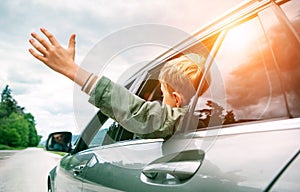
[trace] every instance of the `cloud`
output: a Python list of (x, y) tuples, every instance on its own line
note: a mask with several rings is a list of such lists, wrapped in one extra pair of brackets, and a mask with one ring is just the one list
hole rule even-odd
[[(266, 41), (259, 41), (256, 48), (253, 47), (248, 49), (247, 54), (243, 53), (243, 61), (239, 61), (239, 65), (230, 73), (227, 79), (228, 93), (228, 103), (239, 113), (243, 116), (258, 118), (264, 117), (264, 118), (288, 116), (286, 109), (288, 106), (293, 116), (297, 116), (300, 115), (300, 93), (299, 89), (300, 75), (300, 70), (298, 66), (300, 62), (299, 48), (299, 44), (291, 33), (287, 33), (279, 23), (273, 22), (267, 30), (267, 34), (270, 39), (270, 44), (275, 54), (275, 58), (270, 52), (270, 48)], [(298, 20), (299, 15), (291, 21), (298, 30), (300, 29)], [(283, 93), (285, 92), (287, 100), (287, 106), (286, 106), (285, 99)], [(300, 35), (300, 30), (296, 32)], [(263, 35), (260, 39), (264, 39)]]

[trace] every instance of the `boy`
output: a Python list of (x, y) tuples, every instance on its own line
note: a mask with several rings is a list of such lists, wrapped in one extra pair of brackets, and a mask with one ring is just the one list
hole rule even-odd
[[(29, 51), (33, 56), (44, 63), (49, 67), (59, 73), (67, 77), (82, 87), (82, 91), (90, 95), (89, 102), (99, 108), (102, 113), (115, 120), (126, 129), (139, 135), (143, 138), (162, 138), (167, 139), (171, 137), (175, 132), (180, 130), (184, 115), (188, 110), (188, 105), (191, 99), (195, 94), (204, 70), (205, 59), (201, 56), (194, 54), (185, 55), (167, 62), (160, 72), (159, 79), (161, 83), (161, 88), (163, 95), (163, 105), (157, 102), (146, 101), (131, 93), (123, 87), (112, 82), (106, 77), (99, 77), (86, 71), (78, 66), (74, 61), (75, 53), (75, 36), (73, 33), (70, 38), (68, 48), (63, 48), (51, 33), (42, 27), (41, 32), (48, 38), (49, 42), (39, 36), (35, 33), (31, 33), (33, 39), (28, 40), (31, 44), (40, 54), (30, 48)], [(209, 85), (209, 80), (206, 80), (206, 83), (198, 96), (203, 94), (207, 89)]]

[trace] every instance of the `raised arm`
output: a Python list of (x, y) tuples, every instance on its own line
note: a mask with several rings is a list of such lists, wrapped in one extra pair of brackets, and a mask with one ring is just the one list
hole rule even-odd
[(35, 33), (31, 34), (33, 38), (28, 40), (35, 49), (29, 49), (29, 52), (36, 58), (55, 71), (67, 77), (82, 87), (82, 90), (92, 96), (88, 99), (92, 104), (99, 108), (103, 113), (119, 122), (125, 129), (136, 133), (145, 138), (169, 138), (175, 131), (177, 126), (181, 124), (180, 122), (187, 110), (187, 108), (173, 108), (167, 105), (161, 105), (157, 102), (148, 102), (134, 95), (122, 86), (114, 83), (105, 77), (100, 78), (98, 82), (96, 76), (79, 67), (74, 61), (75, 51), (75, 36), (73, 33), (70, 38), (68, 48), (63, 48), (60, 44), (50, 32), (43, 28), (41, 28), (41, 32), (47, 37), (48, 41)]
[(29, 51), (35, 58), (39, 60), (45, 64), (50, 68), (55, 71), (67, 77), (82, 87), (90, 76), (90, 73), (81, 68), (76, 64), (74, 59), (75, 57), (75, 34), (70, 35), (69, 43), (67, 48), (62, 47), (60, 43), (56, 39), (49, 31), (44, 28), (40, 28), (41, 32), (45, 35), (48, 41), (40, 36), (36, 32), (31, 33), (32, 39), (29, 40), (30, 43), (35, 49), (30, 48)]

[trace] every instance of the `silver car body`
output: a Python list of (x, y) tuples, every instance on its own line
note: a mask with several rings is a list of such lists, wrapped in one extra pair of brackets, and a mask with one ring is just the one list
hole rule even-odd
[[(206, 116), (223, 118), (221, 124), (210, 122), (202, 128), (175, 136), (171, 139), (166, 141), (162, 139), (140, 139), (133, 134), (119, 127), (117, 123), (98, 112), (86, 127), (73, 150), (62, 158), (58, 166), (50, 172), (48, 180), (49, 190), (55, 191), (72, 192), (81, 191), (85, 192), (100, 191), (242, 191), (300, 191), (300, 160), (299, 156), (300, 144), (300, 93), (299, 89), (300, 77), (300, 13), (295, 10), (300, 4), (298, 0), (263, 0), (259, 1), (251, 0), (243, 3), (219, 18), (201, 28), (190, 38), (183, 41), (170, 50), (164, 53), (138, 72), (130, 75), (124, 85), (130, 90), (137, 90), (141, 87), (146, 87), (150, 76), (157, 76), (157, 71), (164, 62), (178, 56), (180, 52), (201, 52), (203, 45), (208, 51), (211, 60), (206, 63), (213, 79), (208, 95), (204, 95), (203, 104), (207, 110), (198, 110), (201, 114), (199, 118), (205, 122)], [(118, 127), (118, 131), (108, 131), (111, 125)], [(238, 34), (243, 36), (236, 41), (231, 40)], [(214, 113), (212, 109), (220, 109), (219, 114)], [(139, 91), (135, 91), (136, 95), (141, 95)], [(200, 108), (195, 102), (195, 108)]]

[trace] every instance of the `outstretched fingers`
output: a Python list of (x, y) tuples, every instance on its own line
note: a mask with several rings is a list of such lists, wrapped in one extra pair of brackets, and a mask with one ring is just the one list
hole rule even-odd
[(40, 29), (43, 34), (47, 37), (52, 45), (55, 46), (59, 45), (59, 44), (55, 37), (54, 36), (54, 35), (44, 28), (42, 28)]
[(29, 51), (31, 54), (32, 55), (36, 58), (44, 63), (46, 62), (46, 58), (43, 56), (37, 53), (32, 49), (30, 47)]
[[(35, 52), (34, 50), (30, 48), (29, 51), (34, 57), (43, 62), (47, 61), (46, 60), (46, 57), (45, 56), (47, 52), (45, 47), (43, 44), (43, 46), (37, 43), (34, 39), (30, 39), (29, 41), (30, 43), (39, 53)], [(32, 33), (32, 36), (37, 39), (36, 37), (38, 36), (34, 33)], [(41, 53), (43, 55), (38, 54)]]
[[(37, 33), (33, 32), (32, 34), (31, 32), (31, 36), (39, 42), (43, 47), (43, 49), (44, 49), (48, 50), (51, 46), (49, 42), (47, 42), (44, 38), (40, 37)], [(36, 48), (39, 47), (36, 43), (36, 46), (35, 46), (31, 43), (33, 42), (29, 42)]]
[(37, 43), (34, 39), (30, 39), (29, 41), (32, 46), (38, 51), (42, 54), (45, 55), (46, 54), (46, 50), (45, 47), (44, 47)]
[(49, 60), (51, 53), (53, 53), (55, 47), (60, 47), (60, 45), (52, 34), (44, 28), (40, 28), (41, 32), (47, 37), (49, 41), (48, 41), (44, 38), (43, 38), (36, 33), (35, 32), (31, 33), (31, 35), (33, 38), (29, 40), (30, 44), (36, 49), (29, 49), (29, 52), (36, 58), (41, 61), (45, 63)]
[(69, 46), (67, 49), (61, 46), (55, 38), (50, 32), (43, 28), (41, 28), (41, 32), (46, 36), (46, 38), (42, 38), (34, 32), (30, 34), (33, 38), (29, 40), (30, 44), (34, 47), (29, 49), (30, 54), (45, 64), (50, 68), (57, 72), (62, 74), (73, 80), (78, 70), (78, 66), (76, 64), (74, 60), (75, 54), (75, 34), (71, 35), (69, 42)]

